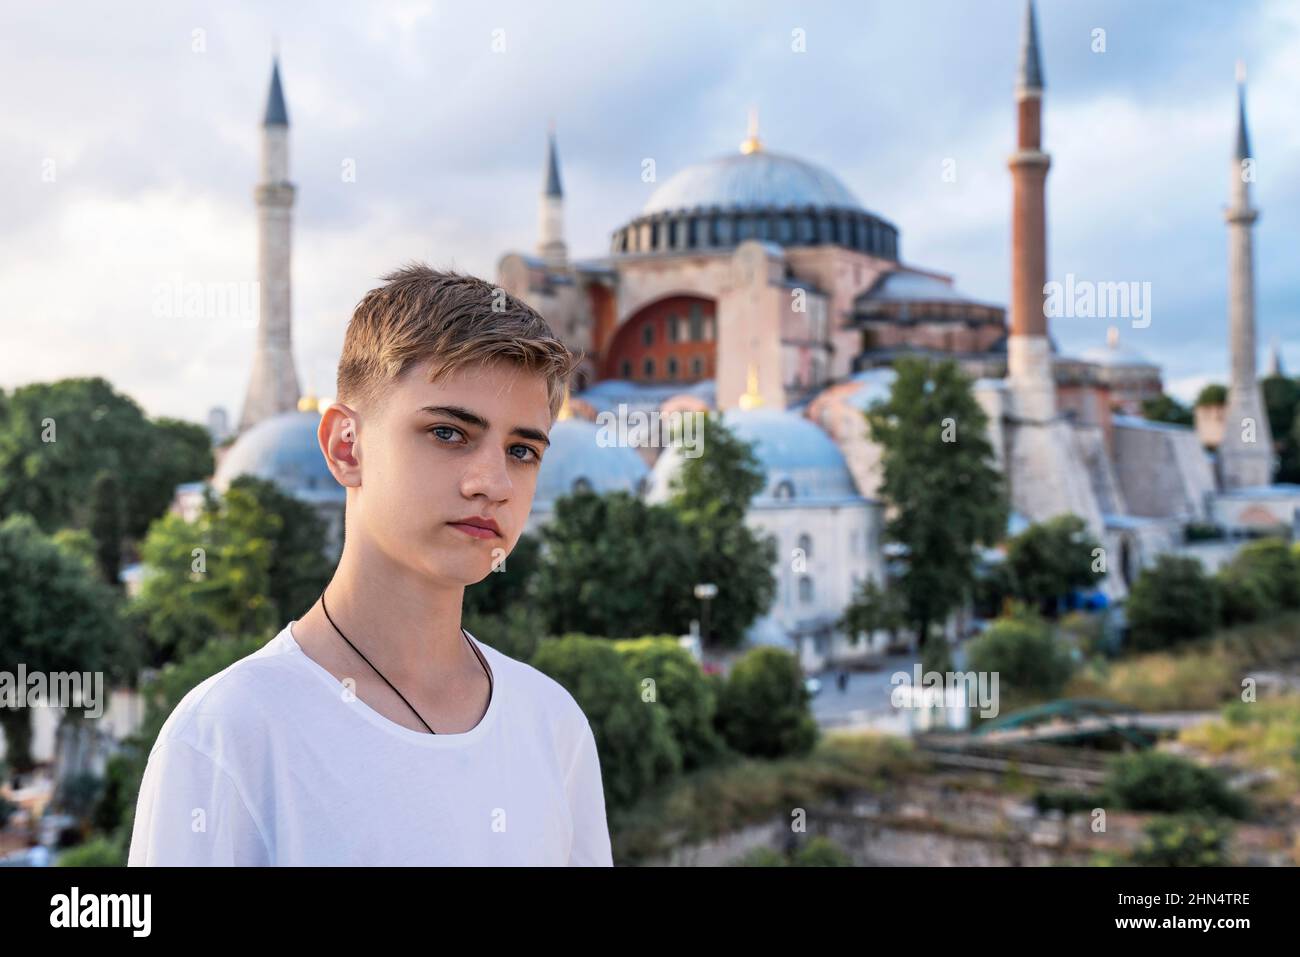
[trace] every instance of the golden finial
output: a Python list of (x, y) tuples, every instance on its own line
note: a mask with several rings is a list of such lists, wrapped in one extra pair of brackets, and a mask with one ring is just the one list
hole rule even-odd
[(556, 417), (556, 421), (566, 420), (572, 417), (569, 401), (569, 390), (566, 384), (562, 405)]
[(748, 366), (746, 391), (739, 399), (739, 407), (746, 410), (756, 408), (763, 404), (763, 398), (758, 388), (758, 378), (755, 364), (751, 361)]
[(1116, 349), (1119, 344), (1119, 332), (1118, 327), (1113, 325), (1108, 328), (1107, 335), (1107, 344), (1110, 349)]
[(297, 405), (298, 411), (302, 412), (319, 411), (318, 404), (318, 398), (312, 393), (307, 393), (299, 399)]
[(756, 106), (749, 107), (747, 137), (740, 146), (741, 152), (747, 154), (760, 151), (762, 146), (758, 136), (758, 112)]

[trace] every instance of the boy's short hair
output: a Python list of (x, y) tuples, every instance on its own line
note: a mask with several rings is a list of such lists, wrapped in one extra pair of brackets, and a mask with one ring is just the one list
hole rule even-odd
[(579, 360), (554, 334), (542, 316), (527, 304), (479, 278), (451, 271), (439, 271), (421, 263), (411, 263), (383, 277), (384, 285), (371, 290), (359, 302), (348, 325), (337, 374), (337, 400), (351, 404), (372, 403), (381, 400), (393, 383), (418, 363), (428, 362), (428, 381), (434, 382), (457, 369), (493, 360), (504, 360), (546, 377), (552, 421), (562, 406), (569, 376)]

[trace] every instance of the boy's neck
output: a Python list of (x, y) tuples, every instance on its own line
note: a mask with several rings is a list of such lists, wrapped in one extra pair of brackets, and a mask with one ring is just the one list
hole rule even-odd
[(317, 601), (294, 628), (314, 636), (317, 641), (343, 643), (334, 626), (392, 681), (412, 677), (422, 681), (430, 675), (453, 675), (468, 665), (480, 670), (478, 660), (461, 635), (461, 616), (464, 588), (458, 585), (441, 585), (393, 563), (379, 549), (366, 549), (364, 556), (358, 539), (347, 542), (334, 575), (325, 591), (328, 619)]

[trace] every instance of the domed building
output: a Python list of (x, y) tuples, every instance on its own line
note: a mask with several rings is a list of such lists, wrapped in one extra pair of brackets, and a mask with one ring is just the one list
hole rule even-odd
[(284, 492), (310, 505), (325, 522), (333, 557), (341, 554), (346, 489), (338, 483), (326, 463), (316, 435), (321, 416), (316, 398), (308, 396), (300, 400), (298, 410), (280, 413), (260, 421), (239, 435), (235, 442), (222, 452), (210, 485), (223, 495), (233, 480), (242, 475), (251, 475), (274, 483)]
[[(744, 442), (751, 443), (765, 474), (765, 485), (752, 499), (745, 521), (757, 532), (776, 537), (777, 560), (773, 570), (777, 585), (773, 605), (748, 629), (746, 638), (755, 644), (779, 644), (795, 651), (807, 669), (817, 670), (829, 659), (844, 661), (872, 653), (870, 642), (853, 643), (834, 626), (859, 584), (868, 578), (883, 582), (884, 566), (881, 545), (883, 510), (878, 502), (862, 497), (839, 447), (823, 429), (796, 412), (764, 407), (755, 392), (742, 397), (742, 405), (721, 413), (723, 424)], [(670, 495), (671, 482), (684, 465), (681, 448), (670, 446), (663, 451), (652, 470), (646, 496), (649, 502), (664, 502)]]
[(599, 494), (620, 491), (639, 497), (644, 494), (649, 468), (631, 445), (608, 444), (604, 430), (598, 424), (570, 415), (567, 398), (548, 435), (550, 442), (539, 469), (532, 507), (525, 528), (525, 532), (533, 532), (553, 516), (556, 499), (584, 490)]
[[(732, 408), (747, 388), (747, 368), (756, 367), (759, 393), (768, 407), (785, 408), (859, 368), (877, 365), (907, 351), (953, 354), (977, 375), (1000, 374), (1005, 365), (1005, 312), (1000, 307), (974, 302), (957, 291), (948, 275), (902, 263), (899, 229), (885, 217), (868, 209), (834, 173), (808, 160), (766, 148), (758, 138), (756, 118), (751, 113), (749, 133), (737, 152), (686, 166), (652, 188), (638, 211), (612, 230), (607, 256), (570, 260), (563, 236), (563, 200), (555, 138), (548, 139), (543, 182), (541, 228), (535, 253), (509, 252), (498, 260), (498, 285), (536, 308), (572, 349), (585, 355), (573, 383), (577, 395), (607, 379), (634, 383), (637, 387), (680, 391), (712, 380), (716, 408)], [(918, 299), (910, 310), (900, 299)]]

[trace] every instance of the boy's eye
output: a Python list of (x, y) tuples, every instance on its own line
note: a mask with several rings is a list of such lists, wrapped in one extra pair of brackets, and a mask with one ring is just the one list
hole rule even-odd
[(526, 454), (514, 456), (525, 462), (534, 461), (538, 461), (538, 456), (535, 450), (528, 446), (522, 445), (512, 446), (512, 451), (519, 450)]
[(434, 426), (427, 430), (430, 434), (448, 433), (452, 435), (444, 436), (440, 434), (437, 436), (445, 441), (450, 441), (456, 435), (460, 434), (459, 430), (449, 426), (441, 425), (443, 426)]

